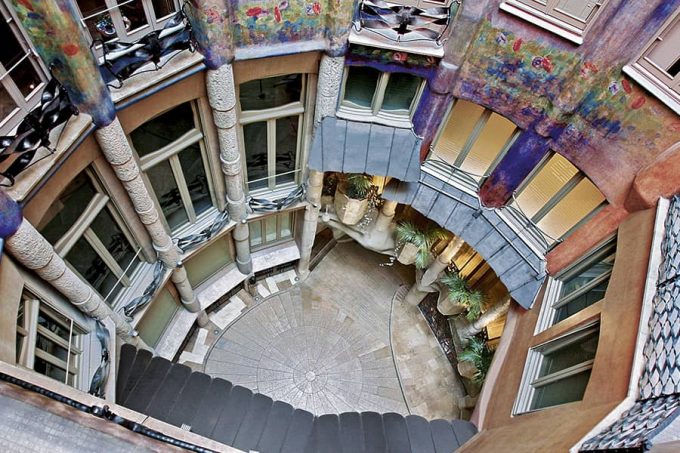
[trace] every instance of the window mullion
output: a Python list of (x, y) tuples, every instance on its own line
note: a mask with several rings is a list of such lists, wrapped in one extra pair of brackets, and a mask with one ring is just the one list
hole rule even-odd
[(129, 286), (130, 283), (122, 268), (118, 264), (114, 258), (92, 229), (88, 228), (84, 233), (83, 236), (90, 246), (94, 249), (97, 254), (118, 279), (122, 279), (122, 281), (125, 286)]
[(596, 278), (592, 280), (585, 285), (581, 287), (569, 294), (555, 302), (553, 308), (557, 309), (567, 304), (582, 295), (586, 293), (607, 279), (611, 277), (611, 270), (608, 270)]
[(591, 359), (572, 366), (548, 375), (535, 379), (531, 384), (533, 387), (538, 388), (564, 379), (592, 368), (595, 359)]
[(71, 228), (55, 243), (54, 248), (57, 253), (63, 258), (70, 251), (73, 246), (90, 226), (101, 210), (104, 209), (109, 200), (109, 196), (99, 193), (97, 193), (88, 204), (84, 211), (78, 218)]
[(35, 356), (37, 337), (37, 332), (39, 309), (40, 302), (35, 299), (27, 299), (24, 306), (25, 314), (27, 321), (26, 325), (28, 332), (26, 339), (25, 349), (22, 352), (21, 363), (28, 368), (33, 369), (34, 367)]
[(188, 188), (186, 182), (178, 155), (176, 154), (169, 158), (170, 165), (183, 203), (191, 224), (196, 221), (196, 215)]
[(487, 123), (492, 113), (490, 109), (485, 109), (475, 125), (466, 142), (456, 159), (453, 165), (460, 168), (463, 164), (468, 155)]
[(372, 113), (374, 116), (378, 115), (383, 103), (385, 92), (389, 79), (389, 73), (382, 73), (378, 83), (372, 104)]
[(276, 119), (267, 120), (267, 156), (268, 178), (268, 186), (270, 190), (274, 190), (276, 186)]
[(538, 224), (548, 213), (584, 179), (584, 175), (580, 172), (578, 172), (563, 186), (559, 189), (557, 193), (551, 197), (549, 201), (542, 206), (534, 215), (531, 220), (534, 224)]
[(186, 148), (198, 142), (203, 138), (203, 134), (197, 129), (193, 129), (171, 143), (139, 159), (140, 160), (142, 171), (146, 171), (156, 165), (166, 160), (170, 157), (177, 154)]

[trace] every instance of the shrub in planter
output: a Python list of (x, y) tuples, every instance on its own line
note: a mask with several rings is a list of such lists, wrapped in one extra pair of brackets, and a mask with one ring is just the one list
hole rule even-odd
[(432, 248), (437, 241), (448, 238), (448, 234), (445, 230), (438, 228), (427, 228), (423, 231), (412, 222), (406, 221), (402, 221), (397, 224), (395, 230), (397, 237), (397, 242), (401, 247), (397, 259), (401, 264), (414, 264), (421, 269), (426, 268), (431, 258)]
[(337, 186), (334, 202), (336, 214), (341, 222), (347, 225), (355, 225), (362, 219), (368, 207), (368, 195), (370, 191), (372, 179), (370, 176), (363, 174), (348, 174)]
[(458, 355), (459, 365), (458, 363), (459, 372), (469, 374), (469, 365), (473, 364), (477, 371), (472, 375), (472, 380), (480, 384), (484, 382), (493, 358), (493, 351), (490, 350), (486, 342), (483, 338), (473, 337), (468, 342), (467, 347)]
[(455, 304), (463, 306), (467, 310), (466, 317), (470, 322), (476, 320), (482, 314), (482, 306), (484, 299), (483, 294), (479, 291), (474, 291), (470, 289), (466, 281), (457, 273), (447, 272), (441, 277), (440, 281), (447, 289), (449, 293), (449, 299)]

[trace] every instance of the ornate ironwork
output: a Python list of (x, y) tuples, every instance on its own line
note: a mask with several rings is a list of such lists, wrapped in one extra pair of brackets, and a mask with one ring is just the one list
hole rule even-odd
[(34, 392), (83, 412), (90, 414), (114, 423), (134, 432), (156, 440), (162, 442), (191, 451), (199, 453), (212, 453), (212, 450), (169, 436), (158, 431), (149, 428), (141, 424), (118, 415), (111, 411), (108, 405), (101, 406), (95, 405), (88, 405), (73, 399), (23, 380), (7, 374), (0, 372), (0, 380), (4, 381), (22, 388), (25, 390)]
[(153, 271), (153, 278), (142, 295), (133, 299), (127, 304), (124, 306), (123, 311), (128, 320), (138, 311), (145, 306), (152, 300), (162, 281), (166, 270), (163, 263), (160, 259), (156, 261)]
[(360, 4), (358, 17), (359, 21), (359, 28), (355, 22), (356, 31), (364, 29), (375, 33), (391, 41), (404, 43), (420, 41), (436, 41), (439, 46), (440, 40), (449, 25), (452, 7), (434, 7), (425, 9), (379, 0), (363, 0)]
[(189, 49), (193, 52), (195, 48), (193, 38), (191, 26), (184, 13), (181, 9), (176, 15), (167, 22), (161, 30), (152, 31), (135, 42), (129, 43), (119, 41), (107, 42), (95, 41), (92, 46), (102, 44), (104, 61), (101, 66), (101, 71), (105, 81), (109, 86), (118, 81), (117, 89), (122, 85), (123, 81), (135, 74), (138, 69), (150, 62), (154, 63), (153, 71), (162, 68), (161, 59), (172, 54), (171, 58), (183, 50)]
[[(56, 127), (65, 123), (74, 115), (78, 115), (78, 110), (71, 102), (64, 88), (56, 79), (52, 78), (46, 85), (40, 97), (40, 104), (28, 113), (18, 126), (14, 135), (0, 137), (0, 186), (9, 187), (14, 185), (17, 176), (27, 168), (55, 152), (55, 148), (51, 148), (50, 134)], [(39, 156), (40, 150), (47, 152)]]
[(301, 201), (304, 199), (306, 191), (304, 185), (300, 185), (292, 191), (285, 197), (272, 200), (249, 197), (248, 204), (252, 212), (274, 212), (279, 211), (293, 204)]
[(110, 368), (109, 339), (111, 334), (101, 321), (97, 320), (95, 330), (96, 336), (100, 343), (101, 347), (101, 362), (94, 374), (90, 384), (89, 393), (95, 396), (102, 398), (105, 396), (105, 388), (108, 380)]
[(186, 236), (177, 240), (177, 246), (184, 252), (185, 252), (194, 248), (206, 241), (210, 240), (213, 236), (221, 231), (231, 220), (228, 211), (226, 210), (219, 214), (211, 225), (203, 230), (199, 233)]

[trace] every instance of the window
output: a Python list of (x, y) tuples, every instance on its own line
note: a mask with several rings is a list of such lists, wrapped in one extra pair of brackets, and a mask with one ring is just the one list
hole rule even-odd
[(249, 222), (250, 242), (251, 248), (258, 249), (293, 238), (293, 230), (294, 214), (290, 212), (285, 212), (279, 214), (271, 215), (251, 221)]
[(31, 293), (24, 291), (19, 306), (17, 318), (16, 362), (30, 369), (74, 387), (78, 385), (79, 369), (82, 354), (80, 337), (81, 333), (74, 324), (74, 320), (67, 317), (54, 310)]
[(518, 191), (511, 205), (517, 208), (539, 228), (548, 244), (552, 244), (562, 239), (606, 204), (605, 198), (593, 183), (565, 158), (556, 153), (549, 155)]
[(124, 42), (133, 42), (151, 31), (161, 29), (164, 24), (179, 8), (179, 1), (175, 0), (77, 0), (77, 4), (81, 14), (81, 20), (93, 41), (107, 42), (115, 39), (119, 39)]
[(149, 307), (144, 311), (141, 319), (135, 327), (143, 341), (151, 347), (156, 347), (163, 335), (170, 325), (176, 313), (180, 307), (179, 298), (173, 285), (169, 283), (159, 291)]
[(549, 280), (541, 310), (541, 314), (537, 326), (537, 333), (573, 315), (603, 299), (605, 295), (613, 268), (616, 254), (616, 241), (611, 239), (589, 252), (586, 256), (554, 278)]
[(195, 104), (191, 103), (184, 103), (154, 118), (132, 131), (130, 139), (134, 148), (139, 156), (142, 170), (162, 212), (164, 220), (170, 231), (174, 231), (188, 223), (194, 225), (200, 215), (207, 212), (213, 207), (214, 203), (211, 187), (210, 171), (207, 165), (207, 153)]
[(530, 349), (524, 374), (522, 387), (515, 405), (514, 414), (537, 410), (581, 400), (584, 395), (589, 380), (595, 357), (599, 338), (599, 323), (590, 325)]
[(361, 66), (351, 66), (346, 69), (342, 100), (338, 112), (339, 116), (362, 121), (372, 121), (391, 126), (408, 128), (412, 127), (411, 118), (416, 108), (425, 83), (422, 78), (405, 73), (383, 73), (373, 68)]
[(303, 126), (305, 115), (305, 98), (307, 78), (305, 74), (292, 74), (249, 81), (239, 85), (241, 140), (243, 144), (245, 172), (249, 191), (265, 191), (293, 187), (300, 182), (301, 152), (303, 137)]
[(130, 277), (139, 263), (132, 238), (123, 226), (124, 222), (107, 195), (103, 191), (92, 172), (87, 171), (80, 174), (69, 184), (52, 204), (38, 226), (40, 232), (53, 245), (56, 252), (67, 261), (71, 268), (85, 280), (110, 304), (121, 289), (130, 285)]
[(31, 49), (28, 39), (23, 35), (16, 19), (4, 3), (0, 2), (0, 41), (2, 45), (0, 52), (0, 135), (7, 135), (14, 129), (28, 112), (38, 104), (40, 97), (38, 93), (47, 79), (45, 70), (40, 60)]
[(596, 17), (599, 12), (608, 0), (505, 0), (501, 5), (501, 9), (524, 19), (578, 44), (583, 43), (583, 36)]
[(432, 148), (428, 159), (436, 166), (438, 162), (460, 169), (473, 179), (476, 185), (495, 168), (496, 164), (500, 161), (521, 131), (512, 122), (488, 109), (464, 100), (457, 100), (453, 105), (447, 120), (441, 128)]
[(230, 235), (225, 235), (211, 242), (210, 245), (193, 255), (184, 263), (189, 281), (194, 289), (198, 288), (199, 286), (207, 281), (225, 267), (233, 262), (232, 244)]
[(647, 45), (641, 54), (633, 64), (624, 67), (623, 71), (634, 79), (677, 113), (680, 114), (680, 11), (677, 12), (665, 23), (661, 30)]

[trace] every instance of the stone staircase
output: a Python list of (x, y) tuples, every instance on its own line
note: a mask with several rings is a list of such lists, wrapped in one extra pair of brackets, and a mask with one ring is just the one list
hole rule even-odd
[(403, 416), (395, 413), (353, 412), (315, 416), (311, 413), (258, 393), (220, 378), (213, 379), (205, 373), (193, 372), (189, 367), (171, 362), (161, 357), (153, 357), (150, 352), (126, 344), (121, 348), (116, 387), (116, 403), (152, 417), (244, 451), (297, 453), (376, 452), (451, 453), (478, 432), (474, 424), (459, 420), (427, 420), (416, 415)]

